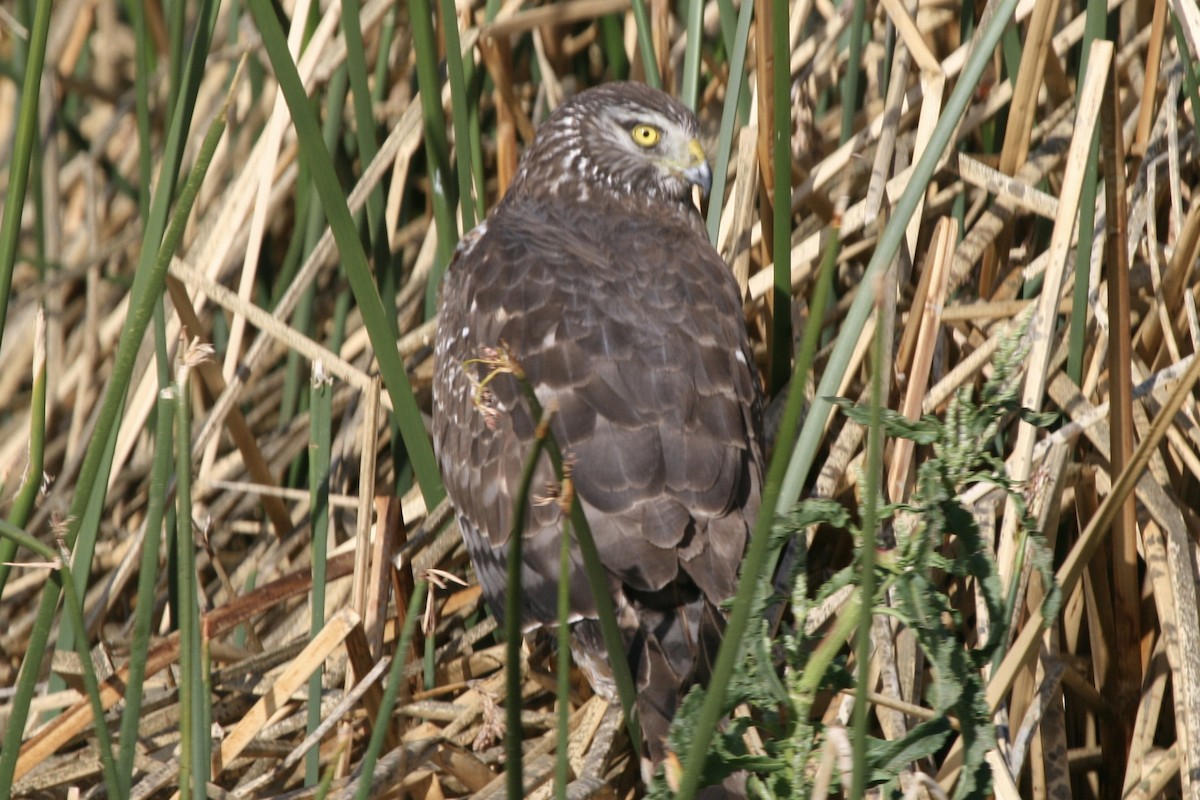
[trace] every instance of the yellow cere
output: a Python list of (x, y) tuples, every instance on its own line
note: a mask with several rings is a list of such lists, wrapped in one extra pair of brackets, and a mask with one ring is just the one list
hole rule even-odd
[(657, 144), (661, 137), (661, 131), (652, 125), (640, 124), (633, 127), (631, 133), (633, 139), (639, 146), (647, 148), (651, 147)]

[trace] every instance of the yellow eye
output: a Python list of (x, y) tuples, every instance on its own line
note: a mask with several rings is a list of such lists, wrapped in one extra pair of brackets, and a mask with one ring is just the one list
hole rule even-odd
[(661, 137), (661, 131), (657, 128), (650, 125), (640, 124), (633, 127), (631, 131), (631, 135), (635, 143), (642, 147), (647, 148), (652, 147), (658, 143)]

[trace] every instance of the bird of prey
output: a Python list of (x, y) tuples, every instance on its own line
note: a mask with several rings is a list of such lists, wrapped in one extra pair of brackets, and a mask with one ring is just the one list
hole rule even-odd
[(606, 652), (578, 548), (572, 554), (570, 575), (559, 574), (563, 507), (553, 499), (560, 488), (548, 457), (542, 457), (526, 504), (522, 563), (523, 630), (557, 624), (557, 584), (569, 581), (573, 655), (599, 694), (615, 698), (609, 659), (627, 657), (637, 690), (637, 705), (651, 768), (665, 757), (665, 736), (683, 692), (706, 681), (724, 628), (722, 602), (734, 595), (739, 564), (760, 503), (762, 474), (761, 393), (735, 278), (709, 242), (692, 194), (694, 185), (707, 192), (712, 178), (693, 113), (669, 95), (636, 83), (608, 83), (581, 93), (564, 103), (542, 125), (520, 163), (511, 188), (487, 220), (465, 237), (446, 273), (435, 348), (433, 435), (439, 465), (486, 600), (495, 615), (503, 615), (508, 541), (521, 478), (537, 425), (512, 374), (496, 374), (482, 356), (501, 348), (519, 365), (543, 407), (556, 409), (550, 427), (570, 466), (574, 492), (586, 514), (608, 581), (626, 651), (619, 656)]

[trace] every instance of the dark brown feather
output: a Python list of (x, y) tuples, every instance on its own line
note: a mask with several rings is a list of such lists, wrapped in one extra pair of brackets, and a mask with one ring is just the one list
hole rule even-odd
[[(587, 515), (613, 595), (639, 693), (639, 710), (649, 750), (656, 761), (662, 757), (664, 737), (682, 692), (707, 676), (724, 626), (719, 604), (730, 596), (761, 494), (761, 400), (736, 283), (707, 239), (686, 182), (612, 144), (612, 127), (651, 114), (694, 138), (698, 123), (681, 105), (662, 94), (634, 84), (610, 84), (570, 100), (541, 128), (511, 190), (482, 229), (468, 238), (446, 273), (436, 348), (433, 433), (438, 459), (481, 585), (493, 612), (502, 613), (505, 593), (505, 560), (515, 494), (535, 426), (513, 377), (501, 374), (490, 380), (487, 413), (474, 403), (474, 383), (486, 378), (487, 366), (464, 363), (503, 345), (521, 366), (543, 405), (557, 404), (552, 431), (572, 465), (575, 490)], [(557, 581), (570, 582), (575, 653), (605, 692), (607, 656), (577, 550), (568, 576), (558, 575), (561, 509), (536, 497), (529, 502), (522, 571), (526, 629), (555, 623)], [(534, 492), (551, 495), (557, 483), (546, 458), (538, 466)]]

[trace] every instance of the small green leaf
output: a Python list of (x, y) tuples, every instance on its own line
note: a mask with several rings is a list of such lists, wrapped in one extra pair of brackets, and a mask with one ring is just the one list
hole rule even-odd
[[(918, 444), (931, 445), (939, 440), (943, 423), (930, 415), (914, 421), (894, 411), (883, 408), (882, 413), (883, 432), (889, 437), (910, 439)], [(858, 404), (845, 398), (836, 397), (828, 399), (842, 410), (847, 417), (858, 424), (865, 426), (869, 423), (870, 410), (867, 406)]]
[(1055, 424), (1060, 418), (1060, 414), (1054, 411), (1038, 412), (1025, 408), (1021, 408), (1019, 412), (1022, 420), (1031, 425), (1042, 428), (1048, 428)]
[(826, 524), (841, 528), (848, 527), (850, 520), (849, 515), (844, 506), (834, 500), (819, 498), (809, 498), (802, 501), (793, 507), (792, 511), (780, 520), (782, 528), (791, 533), (798, 532), (814, 524)]

